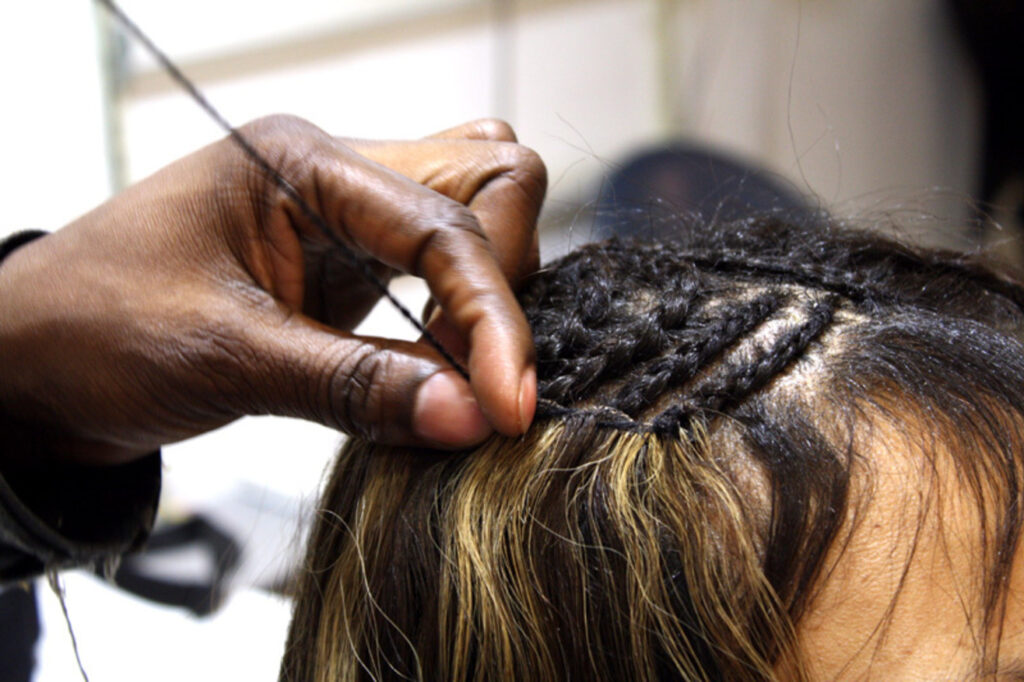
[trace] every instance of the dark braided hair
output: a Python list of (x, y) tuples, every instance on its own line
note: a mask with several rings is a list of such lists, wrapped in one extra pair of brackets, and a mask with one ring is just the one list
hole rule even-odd
[[(727, 225), (711, 233), (705, 226), (670, 242), (618, 241), (587, 245), (537, 274), (520, 296), (536, 335), (542, 416), (565, 417), (572, 406), (602, 413), (608, 427), (673, 432), (695, 415), (719, 412), (744, 400), (801, 357), (832, 322), (837, 311), (875, 315), (900, 311), (942, 312), (1016, 329), (1024, 309), (1024, 289), (960, 254), (920, 251), (871, 235), (818, 224), (811, 228), (781, 223), (778, 218), (769, 216)], [(725, 363), (697, 385), (691, 385), (697, 375), (765, 323), (783, 318), (790, 322), (778, 325), (774, 341), (731, 363)], [(649, 413), (655, 404), (668, 404), (659, 414)]]
[[(932, 472), (949, 465), (979, 515), (977, 644), (981, 661), (995, 660), (1024, 506), (1024, 288), (967, 256), (915, 248), (829, 223), (792, 225), (770, 215), (723, 225), (683, 224), (671, 241), (609, 241), (584, 246), (533, 275), (520, 297), (535, 334), (540, 399), (535, 426), (521, 440), (495, 437), (472, 451), (451, 455), (352, 442), (343, 451), (326, 492), (300, 591), (281, 678), (288, 680), (420, 679), (471, 680), (754, 680), (807, 678), (798, 626), (830, 572), (827, 556), (841, 556), (871, 498), (870, 469), (891, 453), (870, 450), (875, 425), (897, 430)], [(911, 489), (927, 502), (931, 491)]]
[[(559, 407), (584, 404), (621, 413), (622, 418), (607, 425), (672, 432), (684, 427), (684, 419), (739, 403), (750, 392), (758, 389), (800, 355), (827, 328), (840, 298), (830, 294), (802, 302), (795, 292), (785, 288), (768, 289), (750, 280), (746, 291), (737, 291), (731, 282), (688, 261), (682, 261), (666, 244), (610, 243), (585, 247), (537, 278), (522, 297), (536, 335), (541, 399), (544, 409), (563, 417)], [(686, 395), (685, 387), (714, 360), (770, 320), (796, 312), (797, 321), (755, 357), (733, 363), (720, 374), (704, 378)], [(670, 393), (676, 396), (669, 407), (643, 421), (627, 422), (647, 413)], [(730, 292), (726, 300), (709, 295), (716, 290)]]

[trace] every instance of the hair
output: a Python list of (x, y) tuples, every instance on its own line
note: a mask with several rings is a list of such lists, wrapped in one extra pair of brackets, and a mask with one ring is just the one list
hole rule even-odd
[(718, 226), (684, 225), (673, 242), (612, 241), (584, 246), (534, 275), (520, 296), (536, 338), (540, 404), (534, 426), (521, 438), (493, 437), (474, 449), (452, 453), (351, 441), (343, 448), (323, 496), (302, 574), (281, 676), (285, 680), (761, 680), (808, 676), (796, 626), (857, 527), (857, 511), (870, 502), (870, 429), (884, 423), (905, 434), (929, 471), (950, 465), (978, 511), (978, 646), (990, 658), (998, 647), (1009, 572), (1020, 532), (1024, 419), (1024, 349), (1018, 338), (1024, 319), (1024, 289), (963, 256), (918, 250), (830, 223), (806, 227), (766, 216)]

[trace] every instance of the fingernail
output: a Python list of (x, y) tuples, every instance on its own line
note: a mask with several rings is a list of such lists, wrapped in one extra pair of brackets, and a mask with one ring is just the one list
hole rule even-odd
[(529, 427), (535, 414), (536, 406), (536, 393), (537, 385), (536, 372), (534, 368), (530, 367), (524, 373), (521, 381), (518, 399), (518, 406), (520, 422), (520, 431), (525, 432)]
[(442, 371), (435, 374), (422, 384), (415, 399), (413, 415), (413, 429), (418, 437), (437, 444), (452, 447), (466, 447), (478, 443), (493, 430), (481, 411), (468, 383), (452, 371)]

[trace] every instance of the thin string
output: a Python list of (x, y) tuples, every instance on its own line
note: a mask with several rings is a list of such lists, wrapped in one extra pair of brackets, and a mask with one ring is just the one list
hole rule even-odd
[(339, 249), (353, 267), (385, 297), (399, 313), (423, 335), (424, 340), (430, 345), (465, 379), (469, 382), (469, 373), (440, 342), (390, 291), (387, 286), (372, 270), (368, 262), (358, 257), (350, 247), (332, 231), (323, 217), (310, 206), (289, 181), (262, 156), (259, 152), (206, 98), (191, 81), (170, 59), (112, 0), (95, 0), (105, 7), (132, 36), (160, 63), (162, 67), (229, 136), (246, 154), (300, 209), (304, 217), (318, 229), (333, 245)]
[(63, 585), (56, 570), (49, 570), (47, 576), (49, 586), (56, 596), (60, 605), (71, 642), (73, 651), (80, 674), (85, 682), (89, 682), (89, 678), (83, 665), (76, 636), (73, 629), (66, 604), (66, 599), (65, 590)]
[[(246, 154), (300, 209), (305, 218), (311, 222), (388, 301), (465, 380), (469, 381), (468, 372), (440, 342), (390, 291), (387, 286), (372, 270), (367, 262), (357, 256), (348, 245), (332, 231), (323, 217), (310, 206), (289, 181), (262, 156), (259, 152), (209, 101), (196, 86), (177, 66), (120, 8), (113, 0), (95, 0), (107, 9), (128, 32), (159, 62), (162, 67), (229, 136)], [(651, 427), (614, 410), (602, 410), (598, 421), (603, 427), (645, 432)], [(586, 416), (591, 414), (592, 410), (564, 406), (549, 400), (539, 399), (535, 415), (539, 419), (563, 417), (574, 415)]]
[[(353, 267), (385, 297), (391, 304), (464, 379), (469, 380), (468, 372), (440, 342), (391, 292), (386, 285), (372, 270), (366, 261), (359, 258), (349, 246), (333, 232), (323, 217), (309, 205), (295, 188), (209, 101), (197, 87), (143, 31), (111, 0), (95, 0), (108, 10), (129, 33), (159, 62), (162, 67), (189, 95), (229, 136), (244, 152), (300, 209), (305, 218), (317, 228), (327, 240), (339, 249)], [(665, 425), (659, 421), (643, 422), (611, 408), (573, 408), (542, 398), (537, 402), (536, 417), (540, 419), (580, 416), (596, 418), (598, 426), (626, 431), (655, 432), (665, 430)], [(680, 428), (682, 423), (676, 423), (673, 428)]]

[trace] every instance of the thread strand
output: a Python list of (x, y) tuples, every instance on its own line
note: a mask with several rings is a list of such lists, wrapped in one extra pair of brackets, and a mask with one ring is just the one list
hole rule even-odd
[(424, 338), (460, 376), (469, 381), (469, 373), (440, 342), (390, 290), (387, 285), (374, 273), (367, 262), (357, 256), (349, 246), (331, 230), (325, 219), (307, 202), (295, 188), (209, 101), (196, 86), (158, 46), (111, 0), (95, 0), (108, 10), (117, 20), (158, 62), (161, 66), (214, 121), (224, 130), (232, 140), (300, 209), (304, 217), (320, 231), (345, 257), (364, 279), (372, 284), (390, 303)]

